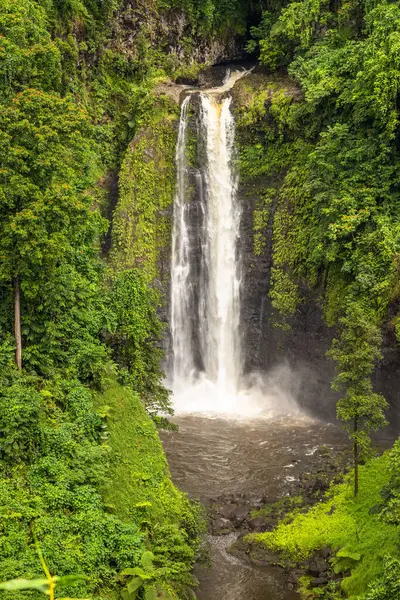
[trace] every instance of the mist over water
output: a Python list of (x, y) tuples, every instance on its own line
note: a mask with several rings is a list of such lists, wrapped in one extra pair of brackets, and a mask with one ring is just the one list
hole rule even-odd
[(238, 419), (251, 419), (257, 417), (271, 418), (281, 414), (297, 414), (299, 410), (296, 400), (299, 383), (292, 371), (288, 365), (280, 365), (264, 375), (254, 373), (242, 379), (242, 387), (231, 393), (221, 389), (203, 373), (199, 374), (197, 380), (188, 387), (174, 390), (174, 406), (177, 414), (194, 414), (212, 417), (217, 416)]
[[(200, 139), (204, 155), (198, 168), (189, 165), (188, 155), (191, 110), (194, 94), (187, 96), (182, 105), (176, 156), (177, 172), (177, 189), (174, 204), (174, 217), (171, 274), (171, 314), (170, 321), (173, 351), (173, 366), (170, 373), (170, 382), (174, 395), (176, 413), (183, 413), (251, 418), (262, 415), (269, 416), (279, 413), (291, 413), (296, 411), (296, 381), (288, 366), (284, 365), (265, 375), (254, 374), (244, 377), (242, 371), (242, 354), (240, 328), (241, 260), (239, 231), (241, 214), (237, 194), (238, 180), (233, 168), (235, 125), (231, 109), (231, 98), (225, 94), (245, 72), (237, 71), (228, 74), (222, 88), (196, 93), (197, 103), (200, 107), (196, 134)], [(193, 198), (193, 184), (196, 190)]]

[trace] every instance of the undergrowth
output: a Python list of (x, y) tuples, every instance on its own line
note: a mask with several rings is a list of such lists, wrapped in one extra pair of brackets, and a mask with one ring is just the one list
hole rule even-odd
[(190, 502), (185, 494), (179, 491), (172, 483), (167, 463), (155, 425), (148, 416), (137, 395), (113, 381), (105, 392), (97, 396), (97, 407), (100, 413), (106, 417), (109, 444), (112, 456), (109, 474), (103, 488), (103, 494), (109, 509), (125, 522), (135, 522), (154, 556), (154, 567), (161, 570), (164, 582), (173, 582), (175, 588), (183, 598), (189, 587), (195, 583), (190, 571), (196, 557), (201, 535), (204, 528), (200, 507)]

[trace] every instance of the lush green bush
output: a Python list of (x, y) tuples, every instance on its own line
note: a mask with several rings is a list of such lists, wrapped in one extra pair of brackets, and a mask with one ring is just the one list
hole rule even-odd
[[(0, 574), (2, 579), (40, 576), (41, 568), (33, 536), (33, 527), (40, 546), (52, 573), (63, 575), (84, 573), (87, 579), (71, 587), (70, 593), (82, 596), (95, 593), (99, 588), (111, 582), (119, 570), (138, 562), (143, 548), (143, 538), (135, 522), (126, 523), (106, 511), (100, 491), (109, 470), (110, 450), (107, 446), (104, 421), (94, 410), (92, 394), (78, 381), (56, 383), (10, 373), (7, 386), (4, 381), (0, 394), (0, 419), (2, 434), (0, 448), (0, 466), (1, 470), (0, 503), (2, 514)], [(6, 592), (3, 597), (20, 597), (13, 592)], [(36, 598), (39, 592), (28, 592), (32, 598)]]
[(161, 369), (161, 362), (164, 355), (160, 345), (163, 328), (156, 312), (160, 302), (158, 293), (153, 289), (148, 287), (141, 271), (132, 269), (120, 272), (113, 279), (109, 296), (108, 307), (111, 318), (107, 339), (108, 345), (112, 348), (113, 358), (119, 366), (119, 378), (131, 387), (138, 394), (150, 413), (155, 419), (160, 411), (171, 413), (168, 390), (163, 385), (164, 374)]
[(383, 576), (381, 577), (371, 585), (369, 590), (365, 597), (365, 600), (399, 600), (400, 596), (400, 562), (398, 559), (387, 557), (384, 562)]

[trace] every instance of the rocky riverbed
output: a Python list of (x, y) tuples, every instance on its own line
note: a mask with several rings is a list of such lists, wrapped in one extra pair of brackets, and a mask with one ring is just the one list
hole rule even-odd
[(348, 468), (350, 457), (347, 451), (339, 452), (326, 446), (321, 446), (315, 449), (314, 456), (315, 462), (309, 471), (302, 473), (298, 479), (291, 495), (284, 496), (274, 502), (269, 501), (267, 495), (255, 500), (243, 493), (236, 496), (232, 494), (211, 500), (208, 508), (210, 533), (214, 536), (235, 534), (235, 541), (226, 549), (231, 555), (249, 564), (259, 567), (276, 567), (284, 571), (286, 579), (286, 587), (289, 592), (297, 589), (301, 577), (305, 575), (311, 577), (311, 587), (323, 587), (331, 580), (339, 580), (342, 576), (334, 573), (329, 563), (332, 551), (328, 548), (324, 548), (309, 560), (294, 564), (283, 559), (281, 555), (272, 552), (251, 541), (247, 534), (272, 531), (281, 519), (287, 516), (295, 508), (306, 513), (312, 505), (320, 501), (332, 482), (342, 481), (343, 474)]

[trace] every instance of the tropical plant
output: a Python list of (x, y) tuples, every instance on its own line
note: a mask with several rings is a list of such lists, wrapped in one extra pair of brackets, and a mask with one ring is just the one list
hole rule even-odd
[(136, 600), (139, 596), (141, 590), (143, 591), (145, 600), (155, 600), (158, 598), (165, 600), (174, 600), (175, 596), (170, 593), (165, 587), (165, 582), (163, 585), (163, 579), (165, 579), (166, 572), (166, 568), (155, 568), (153, 564), (154, 556), (152, 552), (146, 550), (141, 557), (141, 566), (126, 569), (120, 574), (123, 576), (133, 576), (127, 585), (122, 591), (122, 597), (126, 600)]

